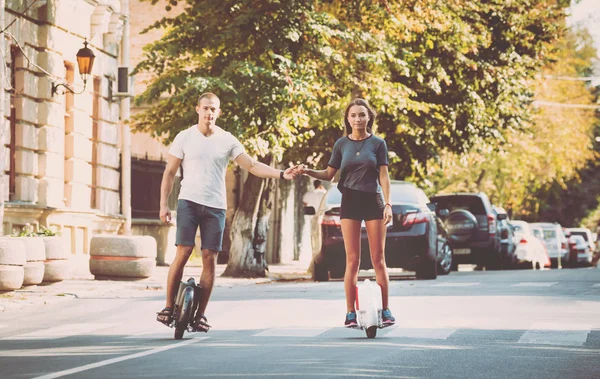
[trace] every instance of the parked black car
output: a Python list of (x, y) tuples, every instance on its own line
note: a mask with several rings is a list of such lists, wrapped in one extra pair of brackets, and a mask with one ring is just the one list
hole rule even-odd
[[(509, 223), (508, 215), (505, 209), (497, 206), (493, 206), (494, 211), (497, 215), (497, 229), (500, 236), (500, 247), (501, 259), (499, 268), (510, 269), (518, 268), (518, 260), (516, 254), (516, 245), (514, 239), (514, 232), (513, 228)], [(501, 213), (503, 217), (498, 217)]]
[[(391, 197), (393, 221), (387, 229), (385, 255), (387, 267), (400, 268), (415, 272), (418, 279), (436, 279), (439, 267), (443, 274), (448, 273), (452, 264), (452, 251), (445, 237), (443, 226), (439, 229), (435, 208), (423, 191), (412, 183), (400, 181), (391, 181)], [(340, 215), (341, 193), (333, 183), (324, 198), (320, 208), (316, 212), (316, 216), (321, 218), (320, 238), (314, 238), (320, 244), (313, 247), (313, 279), (319, 281), (325, 281), (330, 278), (343, 278), (345, 271), (345, 251), (341, 229)], [(372, 269), (366, 229), (363, 224), (361, 236), (361, 258), (360, 269)], [(310, 207), (305, 207), (305, 213), (310, 214), (315, 211)]]
[[(430, 200), (436, 204), (439, 213), (443, 210), (447, 210), (447, 216), (438, 214), (445, 224), (448, 231), (448, 239), (453, 252), (453, 264), (468, 263), (491, 269), (499, 269), (503, 267), (506, 255), (503, 251), (502, 237), (506, 237), (499, 228), (502, 222), (507, 219), (507, 213), (497, 213), (492, 206), (487, 195), (481, 192), (479, 193), (464, 193), (442, 194), (434, 196)], [(507, 226), (501, 230), (507, 230)]]

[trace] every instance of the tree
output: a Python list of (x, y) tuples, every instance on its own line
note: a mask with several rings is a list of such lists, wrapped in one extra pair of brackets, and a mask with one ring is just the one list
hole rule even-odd
[[(396, 177), (411, 176), (422, 179), (427, 175), (426, 162), (441, 150), (462, 153), (474, 147), (484, 149), (504, 141), (507, 131), (520, 130), (531, 98), (527, 80), (545, 59), (546, 43), (557, 37), (567, 0), (497, 0), (475, 3), (464, 0), (421, 0), (395, 1), (354, 0), (346, 2), (329, 0), (242, 0), (185, 0), (185, 9), (180, 15), (164, 17), (149, 28), (166, 28), (165, 36), (146, 47), (144, 59), (134, 70), (152, 73), (150, 85), (135, 101), (153, 105), (144, 112), (133, 117), (132, 128), (163, 137), (168, 144), (177, 133), (195, 122), (193, 107), (198, 94), (207, 90), (218, 92), (225, 110), (219, 124), (240, 138), (250, 153), (269, 164), (301, 160), (320, 167), (325, 163), (336, 139), (343, 135), (342, 110), (351, 97), (364, 96), (379, 110), (379, 133), (387, 139), (392, 160), (391, 169)], [(260, 257), (263, 250), (265, 223), (270, 213), (269, 183), (251, 176), (245, 183), (243, 205), (234, 217), (231, 252), (226, 274), (234, 276), (264, 276), (266, 264)]]
[[(181, 14), (158, 21), (150, 28), (167, 28), (163, 38), (147, 46), (144, 59), (133, 72), (146, 71), (153, 75), (150, 85), (137, 99), (137, 103), (153, 103), (152, 107), (133, 118), (133, 129), (149, 132), (156, 136), (166, 136), (166, 143), (170, 142), (177, 132), (196, 122), (193, 107), (198, 94), (208, 90), (218, 92), (224, 113), (220, 120), (220, 126), (238, 136), (249, 152), (265, 163), (275, 165), (281, 161), (284, 151), (314, 134), (308, 120), (322, 110), (320, 105), (335, 99), (327, 78), (321, 75), (320, 68), (337, 58), (327, 48), (327, 40), (334, 34), (344, 37), (335, 20), (315, 10), (311, 1), (201, 1), (187, 0), (185, 9)], [(273, 185), (251, 175), (244, 185), (242, 206), (237, 210), (231, 232), (232, 238), (230, 257), (225, 275), (238, 276), (265, 276), (266, 261), (259, 258), (264, 246), (266, 225), (273, 204), (266, 189)]]
[[(429, 164), (433, 173), (433, 187), (444, 192), (465, 191), (486, 191), (494, 203), (504, 206), (514, 217), (534, 221), (542, 220), (557, 221), (564, 225), (571, 225), (581, 214), (580, 206), (584, 190), (592, 202), (599, 192), (593, 184), (598, 182), (592, 178), (581, 182), (580, 173), (590, 165), (595, 166), (597, 151), (593, 145), (594, 130), (598, 130), (598, 121), (592, 110), (555, 107), (540, 107), (535, 109), (527, 129), (516, 131), (506, 136), (507, 143), (499, 148), (459, 155), (448, 153), (441, 155), (437, 162), (433, 160)], [(530, 81), (536, 99), (559, 103), (593, 104), (596, 97), (584, 82), (556, 80), (552, 78), (559, 75), (578, 76), (587, 73), (596, 54), (591, 41), (585, 33), (569, 31), (553, 45), (552, 61), (541, 71), (536, 80)], [(576, 201), (573, 193), (579, 194)]]

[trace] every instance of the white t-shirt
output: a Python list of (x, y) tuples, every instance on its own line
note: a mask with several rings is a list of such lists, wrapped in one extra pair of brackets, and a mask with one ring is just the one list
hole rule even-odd
[(318, 188), (311, 191), (308, 191), (303, 197), (303, 202), (307, 204), (307, 206), (311, 206), (315, 208), (315, 211), (318, 211), (320, 205), (323, 197), (326, 193), (326, 189), (322, 188)]
[(211, 136), (206, 137), (198, 129), (196, 124), (178, 133), (170, 148), (168, 153), (182, 160), (183, 174), (179, 199), (183, 199), (207, 206), (222, 209), (227, 209), (225, 177), (227, 164), (246, 151), (240, 141), (230, 133), (218, 127)]

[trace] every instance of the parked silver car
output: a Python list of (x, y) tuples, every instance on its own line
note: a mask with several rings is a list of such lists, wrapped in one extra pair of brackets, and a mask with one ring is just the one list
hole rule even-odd
[(592, 252), (590, 249), (589, 244), (585, 241), (584, 237), (578, 234), (571, 234), (568, 239), (569, 243), (570, 255), (569, 261), (571, 266), (576, 266), (582, 263), (585, 265), (591, 265), (592, 261)]
[(550, 258), (552, 267), (558, 267), (558, 262), (561, 266), (568, 264), (569, 251), (566, 237), (561, 226), (556, 223), (549, 223), (542, 222), (538, 223), (530, 223), (531, 227), (535, 229), (541, 230), (539, 238), (541, 238), (546, 247), (549, 258)]

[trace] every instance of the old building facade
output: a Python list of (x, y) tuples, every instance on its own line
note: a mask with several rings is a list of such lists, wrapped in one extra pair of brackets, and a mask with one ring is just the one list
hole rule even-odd
[[(35, 228), (41, 225), (55, 228), (69, 240), (72, 256), (85, 258), (88, 253), (91, 236), (100, 233), (116, 234), (126, 224), (128, 212), (122, 209), (122, 149), (123, 121), (122, 102), (124, 98), (117, 93), (118, 67), (123, 64), (122, 55), (123, 29), (127, 24), (127, 0), (5, 0), (4, 17), (5, 26), (3, 55), (4, 125), (3, 133), (5, 166), (4, 187), (4, 214), (3, 231), (5, 235), (20, 232), (27, 224)], [(81, 78), (75, 54), (83, 47), (85, 41), (95, 55), (91, 75)]]

